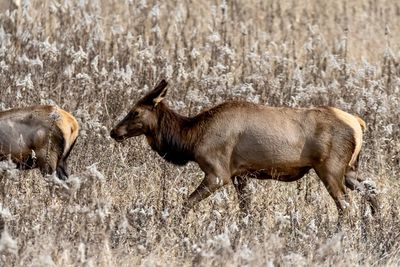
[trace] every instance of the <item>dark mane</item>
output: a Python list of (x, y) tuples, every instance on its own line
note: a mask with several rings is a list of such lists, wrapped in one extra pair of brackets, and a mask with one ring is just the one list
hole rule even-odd
[(154, 131), (150, 137), (152, 139), (151, 146), (159, 155), (169, 162), (178, 165), (184, 165), (194, 160), (194, 151), (198, 141), (199, 137), (202, 133), (201, 127), (196, 123), (198, 119), (183, 116), (170, 109), (162, 102), (157, 105), (156, 109), (158, 121), (157, 130)]

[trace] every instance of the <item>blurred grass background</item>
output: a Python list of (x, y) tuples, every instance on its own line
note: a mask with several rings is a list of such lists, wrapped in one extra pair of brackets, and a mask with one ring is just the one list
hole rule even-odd
[[(400, 160), (399, 120), (400, 80), (399, 51), (400, 3), (392, 0), (318, 1), (153, 1), (65, 1), (23, 1), (18, 9), (0, 14), (0, 109), (39, 104), (56, 104), (73, 113), (81, 124), (81, 136), (69, 160), (72, 175), (65, 188), (43, 178), (38, 171), (26, 172), (3, 170), (0, 175), (1, 202), (0, 213), (6, 223), (0, 242), (0, 263), (6, 266), (161, 266), (165, 265), (290, 266), (319, 266), (398, 265), (400, 260), (399, 234)], [(136, 138), (119, 145), (108, 137), (109, 130), (129, 109), (135, 102), (162, 77), (169, 81), (168, 103), (182, 114), (192, 115), (207, 107), (232, 99), (242, 99), (273, 106), (308, 106), (331, 105), (361, 116), (367, 123), (359, 174), (376, 183), (380, 191), (382, 209), (379, 218), (372, 218), (359, 194), (351, 192), (353, 222), (336, 232), (336, 207), (314, 172), (299, 182), (289, 184), (272, 181), (253, 181), (252, 215), (244, 220), (239, 218), (237, 198), (233, 188), (229, 186), (205, 200), (183, 221), (180, 215), (182, 199), (200, 183), (202, 173), (195, 164), (180, 168), (167, 164), (150, 149), (144, 138)]]

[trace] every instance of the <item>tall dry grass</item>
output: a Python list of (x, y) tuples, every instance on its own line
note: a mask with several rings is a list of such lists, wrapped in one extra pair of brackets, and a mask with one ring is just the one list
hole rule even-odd
[[(61, 183), (52, 177), (42, 178), (38, 171), (20, 172), (2, 162), (0, 178), (2, 233), (0, 241), (0, 264), (6, 266), (112, 266), (153, 265), (302, 266), (356, 266), (360, 265), (393, 266), (400, 264), (399, 158), (400, 154), (400, 74), (400, 4), (393, 0), (347, 1), (182, 1), (33, 1), (24, 1), (20, 9), (0, 15), (0, 109), (37, 104), (54, 103), (72, 112), (80, 122), (82, 128), (78, 143), (69, 160), (72, 174), (67, 183)], [(379, 189), (382, 208), (380, 216), (373, 219), (360, 194), (349, 192), (352, 202), (351, 221), (340, 230), (336, 228), (336, 208), (321, 182), (312, 172), (300, 182), (287, 184), (273, 181), (255, 181), (251, 183), (253, 196), (251, 217), (240, 219), (234, 188), (227, 187), (202, 202), (183, 220), (180, 215), (182, 199), (201, 181), (202, 172), (193, 164), (179, 168), (166, 163), (151, 151), (143, 138), (132, 139), (122, 145), (114, 143), (108, 136), (109, 129), (124, 115), (132, 104), (162, 77), (168, 79), (170, 84), (168, 103), (183, 114), (192, 115), (205, 108), (229, 99), (242, 99), (274, 106), (305, 106), (332, 105), (362, 116), (369, 126), (366, 133), (359, 174), (376, 183)]]

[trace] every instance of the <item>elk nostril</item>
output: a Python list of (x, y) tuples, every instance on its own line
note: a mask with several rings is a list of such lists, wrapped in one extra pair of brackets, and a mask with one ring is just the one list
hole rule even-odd
[(115, 129), (111, 130), (110, 135), (111, 138), (115, 138), (116, 136), (116, 134), (114, 130)]

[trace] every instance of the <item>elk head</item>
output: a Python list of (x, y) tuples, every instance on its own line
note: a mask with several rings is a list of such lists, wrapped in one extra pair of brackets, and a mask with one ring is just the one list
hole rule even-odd
[(110, 136), (115, 140), (119, 142), (131, 137), (138, 136), (144, 134), (149, 134), (154, 131), (157, 126), (157, 122), (158, 120), (156, 110), (157, 106), (164, 98), (167, 92), (166, 85), (167, 87), (167, 82), (163, 79), (155, 88), (138, 101), (125, 117), (125, 118), (116, 125), (111, 131)]

